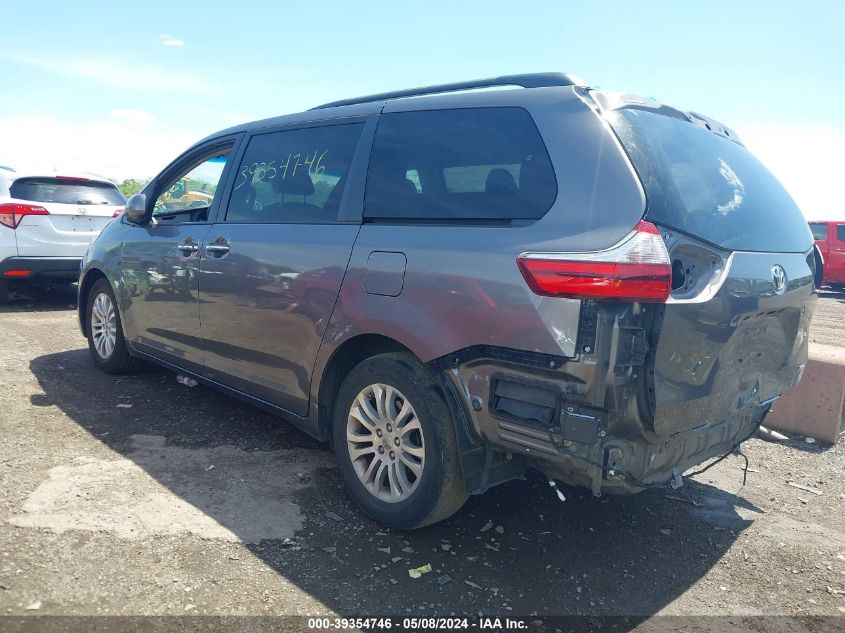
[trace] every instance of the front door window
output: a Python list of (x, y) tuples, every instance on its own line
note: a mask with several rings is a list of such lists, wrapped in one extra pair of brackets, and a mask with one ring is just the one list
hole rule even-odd
[(217, 191), (230, 150), (226, 149), (204, 159), (199, 164), (195, 164), (171, 180), (159, 194), (156, 200), (153, 215), (158, 221), (173, 223), (205, 221)]

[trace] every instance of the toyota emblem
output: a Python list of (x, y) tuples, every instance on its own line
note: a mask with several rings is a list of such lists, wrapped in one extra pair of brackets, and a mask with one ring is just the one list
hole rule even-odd
[(784, 269), (779, 265), (772, 266), (772, 275), (774, 290), (777, 295), (781, 295), (785, 292), (786, 286), (786, 274)]

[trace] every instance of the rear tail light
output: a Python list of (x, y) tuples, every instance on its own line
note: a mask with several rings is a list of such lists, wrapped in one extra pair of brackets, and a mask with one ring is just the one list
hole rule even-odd
[(8, 270), (3, 273), (4, 276), (9, 277), (26, 277), (30, 275), (32, 271), (28, 270)]
[(553, 253), (523, 254), (516, 261), (528, 285), (538, 295), (587, 299), (661, 303), (667, 300), (671, 291), (671, 261), (657, 226), (641, 220), (632, 233), (615, 246), (603, 251), (583, 253)]
[(28, 215), (49, 215), (48, 210), (41, 206), (17, 203), (0, 204), (0, 224), (4, 225), (15, 230), (18, 227), (24, 217)]

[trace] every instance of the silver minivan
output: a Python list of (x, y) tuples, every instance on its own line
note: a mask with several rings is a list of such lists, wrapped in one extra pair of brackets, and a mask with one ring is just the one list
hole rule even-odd
[(142, 360), (152, 361), (279, 414), (306, 432), (333, 445), (346, 487), (365, 513), (388, 526), (414, 529), (449, 517), (472, 495), (538, 468), (551, 482), (587, 486), (596, 496), (682, 483), (682, 474), (693, 466), (735, 450), (756, 431), (773, 401), (799, 381), (807, 359), (807, 331), (816, 300), (812, 236), (800, 211), (778, 181), (747, 151), (733, 131), (712, 119), (649, 100), (592, 89), (571, 75), (548, 73), (505, 77), (367, 96), (229, 129), (200, 141), (161, 172), (100, 235), (85, 258), (79, 285), (79, 318), (96, 366), (109, 373), (136, 371)]

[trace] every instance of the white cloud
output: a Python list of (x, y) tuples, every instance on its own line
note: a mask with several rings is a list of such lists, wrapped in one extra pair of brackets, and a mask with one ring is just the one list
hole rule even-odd
[(159, 90), (166, 95), (181, 94), (211, 96), (219, 96), (222, 91), (219, 86), (208, 82), (200, 76), (189, 71), (166, 68), (151, 64), (130, 64), (106, 58), (97, 59), (84, 57), (70, 58), (49, 58), (32, 57), (13, 60), (47, 71), (70, 77), (90, 80), (104, 85), (122, 90), (148, 92), (152, 90)]
[(148, 112), (138, 109), (127, 108), (123, 109), (112, 109), (109, 114), (111, 118), (137, 126), (142, 125), (147, 125), (156, 121), (155, 116)]
[(38, 117), (22, 116), (0, 117), (0, 163), (18, 167), (43, 167), (87, 171), (119, 181), (128, 178), (147, 178), (155, 175), (167, 164), (202, 135), (182, 129), (175, 130), (159, 124), (150, 113), (129, 109), (112, 110), (108, 119), (84, 124), (66, 123), (51, 117)]
[(804, 126), (774, 122), (759, 122), (735, 127), (744, 144), (767, 166), (788, 190), (808, 219), (822, 219), (845, 220), (845, 199), (842, 195), (843, 169), (842, 156), (845, 156), (845, 130), (830, 126)]
[(158, 37), (159, 41), (165, 46), (178, 47), (184, 46), (185, 44), (184, 40), (179, 39), (175, 38), (168, 34), (160, 34)]

